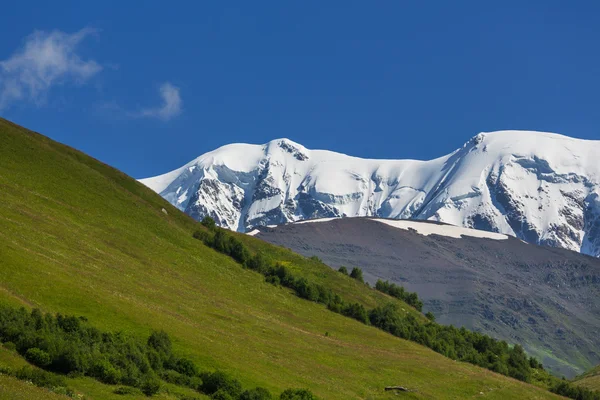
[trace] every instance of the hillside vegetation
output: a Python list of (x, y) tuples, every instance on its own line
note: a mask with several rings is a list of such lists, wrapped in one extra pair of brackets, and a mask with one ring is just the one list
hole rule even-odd
[(574, 381), (575, 385), (589, 389), (593, 390), (600, 391), (600, 366), (596, 366), (596, 367), (578, 377)]
[[(202, 372), (225, 371), (247, 388), (264, 387), (277, 396), (287, 388), (307, 388), (322, 399), (365, 399), (406, 398), (438, 399), (461, 398), (532, 399), (559, 398), (544, 390), (466, 363), (453, 361), (429, 349), (328, 310), (324, 305), (299, 298), (287, 288), (267, 283), (263, 275), (241, 267), (233, 259), (206, 246), (191, 236), (199, 225), (133, 179), (77, 151), (0, 119), (0, 304), (9, 307), (39, 308), (44, 312), (85, 317), (90, 326), (104, 332), (120, 332), (144, 342), (153, 331), (165, 331), (171, 338), (174, 353), (190, 359)], [(251, 238), (241, 237), (250, 248), (261, 249), (299, 275), (335, 291), (348, 302), (356, 302), (369, 309), (392, 302), (402, 311), (425, 321), (424, 317), (411, 307), (331, 269), (317, 261), (307, 259)], [(137, 395), (115, 395), (116, 387), (84, 376), (67, 376), (66, 385), (88, 398), (141, 398)], [(37, 398), (60, 398), (54, 394), (1, 374), (0, 398), (23, 398), (31, 389)], [(0, 366), (17, 369), (27, 363), (13, 349), (0, 349)], [(201, 394), (163, 384), (158, 398), (203, 398)], [(403, 385), (416, 391), (398, 395), (382, 391), (388, 385)]]

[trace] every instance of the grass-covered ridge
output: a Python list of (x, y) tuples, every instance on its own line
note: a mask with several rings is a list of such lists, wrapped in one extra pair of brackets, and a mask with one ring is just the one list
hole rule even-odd
[[(439, 399), (479, 397), (482, 391), (489, 399), (540, 399), (557, 397), (544, 390), (469, 364), (453, 361), (415, 343), (407, 341), (328, 310), (320, 304), (300, 299), (287, 289), (266, 282), (263, 276), (239, 266), (234, 260), (200, 244), (192, 235), (198, 224), (131, 178), (79, 152), (0, 119), (0, 303), (53, 313), (84, 316), (102, 331), (123, 332), (144, 341), (155, 329), (167, 331), (173, 342), (173, 351), (212, 371), (223, 370), (249, 388), (261, 386), (278, 395), (289, 387), (306, 387), (323, 399), (435, 398)], [(240, 237), (253, 251), (259, 249), (310, 281), (333, 289), (348, 302), (359, 303), (369, 310), (394, 301), (403, 312), (425, 319), (422, 315), (404, 303), (378, 292), (323, 265), (249, 237)], [(113, 394), (116, 388), (85, 377), (66, 377), (66, 385), (90, 398), (115, 399), (139, 397)], [(1, 349), (0, 362), (10, 367), (19, 367), (24, 360)], [(402, 385), (417, 391), (399, 396), (383, 392), (383, 386)], [(160, 392), (158, 398), (181, 398), (174, 389), (170, 393)], [(10, 381), (15, 393), (22, 382), (1, 376)]]
[[(401, 338), (410, 340), (425, 346), (453, 360), (464, 361), (525, 382), (530, 382), (535, 375), (548, 375), (543, 367), (535, 358), (527, 356), (520, 345), (509, 346), (505, 341), (499, 341), (483, 334), (453, 327), (436, 324), (433, 315), (429, 315), (427, 321), (417, 318), (412, 314), (403, 313), (395, 302), (391, 301), (384, 305), (368, 310), (359, 302), (349, 303), (333, 290), (321, 284), (314, 283), (303, 276), (296, 276), (283, 264), (260, 252), (253, 253), (237, 236), (222, 228), (218, 228), (212, 218), (206, 216), (201, 223), (207, 230), (194, 231), (194, 236), (208, 246), (222, 253), (230, 256), (244, 268), (248, 268), (265, 276), (266, 281), (276, 286), (282, 285), (291, 289), (298, 297), (325, 305), (329, 310), (354, 319), (364, 324), (371, 325)], [(416, 293), (407, 293), (403, 288), (388, 282), (378, 281), (374, 289), (396, 298), (401, 299), (420, 311), (422, 304)], [(349, 277), (363, 284), (362, 271), (355, 267)], [(347, 276), (347, 270), (340, 268), (339, 272)], [(311, 260), (319, 262), (318, 258), (310, 257)]]
[(578, 377), (574, 379), (574, 384), (578, 386), (592, 390), (600, 391), (600, 366), (596, 366), (596, 367)]

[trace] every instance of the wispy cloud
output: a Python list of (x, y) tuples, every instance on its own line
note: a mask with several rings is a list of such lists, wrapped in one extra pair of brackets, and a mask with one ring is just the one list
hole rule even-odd
[(161, 119), (166, 121), (178, 115), (182, 112), (182, 105), (183, 103), (180, 94), (180, 89), (168, 82), (166, 82), (161, 85), (159, 89), (163, 102), (163, 103), (160, 107), (144, 109), (136, 116), (143, 117), (148, 117)]
[(92, 29), (86, 28), (75, 33), (69, 34), (59, 31), (46, 32), (42, 31), (36, 31), (26, 38), (22, 47), (9, 58), (0, 62), (0, 110), (18, 101), (30, 101), (38, 105), (44, 103), (48, 92), (53, 86), (72, 82), (81, 85), (103, 69), (95, 60), (83, 60), (76, 52), (78, 46), (86, 37), (96, 31)]

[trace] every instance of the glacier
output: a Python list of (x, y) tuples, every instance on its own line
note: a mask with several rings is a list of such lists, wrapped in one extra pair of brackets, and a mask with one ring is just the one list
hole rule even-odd
[(455, 151), (445, 156), (428, 161), (363, 159), (325, 150), (310, 150), (288, 139), (277, 139), (263, 145), (243, 144), (230, 144), (200, 156), (180, 168), (162, 175), (139, 180), (177, 207), (198, 220), (210, 215), (222, 227), (242, 232), (252, 231), (256, 226), (275, 225), (317, 218), (331, 218), (365, 216), (396, 219), (428, 220), (514, 236), (527, 242), (573, 250), (596, 257), (600, 256), (600, 141), (583, 140), (552, 133), (529, 131), (497, 131), (476, 135)]

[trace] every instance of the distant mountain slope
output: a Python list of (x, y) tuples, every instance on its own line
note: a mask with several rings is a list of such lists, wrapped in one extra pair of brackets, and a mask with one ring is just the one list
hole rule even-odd
[[(200, 225), (130, 177), (84, 154), (0, 118), (0, 303), (82, 316), (103, 331), (122, 331), (144, 340), (152, 329), (163, 329), (171, 336), (175, 353), (192, 359), (203, 370), (223, 369), (241, 381), (244, 387), (263, 386), (276, 394), (289, 387), (307, 387), (322, 399), (392, 399), (398, 396), (382, 391), (386, 385), (403, 385), (419, 390), (407, 396), (417, 398), (453, 399), (478, 397), (483, 391), (489, 399), (554, 399), (558, 397), (540, 388), (464, 363), (453, 361), (422, 346), (399, 338), (328, 310), (322, 305), (301, 299), (286, 289), (267, 283), (262, 275), (243, 268), (232, 259), (205, 246), (191, 235)], [(318, 276), (320, 284), (333, 289), (343, 297), (370, 308), (396, 301), (321, 264), (244, 235), (243, 241), (261, 246), (262, 251), (286, 264), (299, 276), (305, 273)], [(114, 394), (115, 386), (102, 384), (89, 378), (67, 377), (67, 384), (91, 399), (136, 398)], [(27, 383), (2, 379), (0, 396), (11, 399), (30, 392)], [(25, 360), (1, 347), (0, 364), (18, 368), (15, 360)], [(183, 398), (172, 392), (159, 394), (158, 399)]]
[(547, 366), (557, 373), (572, 377), (600, 362), (600, 260), (570, 251), (531, 245), (509, 236), (429, 222), (354, 218), (344, 218), (335, 220), (309, 221), (284, 225), (273, 228), (262, 227), (250, 233), (261, 239), (289, 248), (307, 256), (318, 256), (331, 266), (361, 267), (372, 284), (378, 279), (390, 280), (418, 293), (425, 303), (424, 311), (433, 311), (439, 322), (478, 330), (508, 341), (520, 343)]
[(585, 141), (549, 133), (521, 131), (501, 131), (479, 134), (453, 153), (430, 161), (400, 160), (367, 160), (323, 150), (310, 150), (287, 139), (277, 139), (263, 145), (231, 144), (205, 154), (178, 169), (163, 175), (140, 180), (177, 207), (197, 219), (207, 215), (213, 217), (220, 225), (235, 230), (244, 231), (258, 225), (272, 225), (305, 219), (339, 216), (375, 216), (398, 219), (420, 219), (446, 222), (450, 224), (510, 234), (529, 242), (573, 250), (596, 256), (600, 256), (600, 164), (596, 161), (600, 150), (600, 141)]

